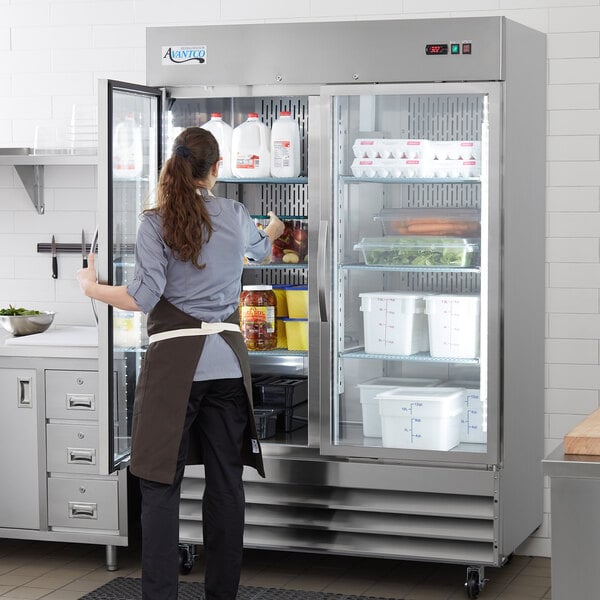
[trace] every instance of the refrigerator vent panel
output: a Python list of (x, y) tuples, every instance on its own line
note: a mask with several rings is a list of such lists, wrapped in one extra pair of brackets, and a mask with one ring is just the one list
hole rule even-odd
[[(262, 185), (260, 189), (261, 190), (259, 204), (260, 214), (267, 214), (268, 210), (273, 210), (276, 214), (284, 216), (306, 216), (308, 209), (308, 202), (307, 195), (308, 189), (306, 185), (286, 184), (273, 184), (269, 185)], [(245, 195), (244, 202), (248, 207), (248, 200)]]
[(437, 184), (433, 185), (407, 186), (406, 193), (406, 208), (464, 208), (481, 209), (481, 190), (480, 186), (473, 185), (453, 184)]
[(409, 132), (409, 138), (443, 141), (470, 140), (481, 140), (481, 127), (483, 108), (483, 96), (455, 95), (431, 96), (417, 96), (408, 98)]
[(408, 289), (414, 291), (432, 292), (446, 294), (459, 294), (480, 293), (480, 278), (478, 273), (450, 273), (436, 272), (428, 273), (416, 272), (406, 273)]

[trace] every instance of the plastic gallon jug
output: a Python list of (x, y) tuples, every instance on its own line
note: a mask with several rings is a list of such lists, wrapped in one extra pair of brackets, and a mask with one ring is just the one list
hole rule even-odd
[(231, 165), (231, 152), (232, 134), (233, 130), (231, 126), (222, 120), (222, 113), (211, 113), (211, 119), (201, 127), (212, 133), (218, 142), (220, 152), (219, 173), (219, 178), (227, 178), (232, 176)]
[(297, 122), (291, 118), (291, 113), (286, 111), (282, 111), (279, 118), (275, 120), (272, 127), (270, 148), (271, 158), (271, 176), (276, 177), (284, 178), (291, 177), (299, 177), (301, 168), (300, 161), (300, 137), (299, 128)]
[(246, 121), (233, 129), (232, 140), (232, 171), (234, 176), (244, 178), (253, 178), (270, 177), (270, 155), (269, 151), (270, 139), (269, 129), (260, 121), (257, 113), (249, 113)]
[(134, 179), (141, 176), (143, 167), (143, 155), (141, 130), (135, 121), (133, 114), (128, 114), (123, 121), (119, 122), (115, 127), (113, 147), (113, 170), (115, 179)]

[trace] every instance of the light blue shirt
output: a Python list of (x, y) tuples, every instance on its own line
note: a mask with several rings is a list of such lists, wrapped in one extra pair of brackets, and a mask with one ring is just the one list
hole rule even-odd
[[(206, 266), (198, 270), (191, 262), (184, 262), (175, 258), (171, 250), (164, 242), (160, 217), (153, 212), (142, 216), (136, 239), (134, 279), (126, 288), (143, 312), (149, 312), (158, 302), (162, 296), (185, 313), (206, 322), (221, 322), (233, 313), (239, 304), (244, 255), (251, 261), (262, 261), (270, 254), (271, 244), (267, 235), (257, 228), (244, 205), (234, 200), (212, 196), (205, 196), (206, 205), (212, 220), (213, 230), (211, 238), (202, 247), (199, 263)], [(242, 373), (236, 356), (230, 347), (220, 335), (206, 335), (204, 348), (193, 380), (203, 380), (241, 377)]]

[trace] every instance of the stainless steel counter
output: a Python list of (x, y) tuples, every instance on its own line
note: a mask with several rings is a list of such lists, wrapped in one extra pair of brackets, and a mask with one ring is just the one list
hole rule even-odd
[(98, 336), (96, 327), (79, 326), (55, 325), (43, 333), (26, 336), (14, 337), (0, 327), (0, 357), (27, 357), (98, 358)]
[(600, 456), (576, 455), (565, 454), (562, 443), (558, 448), (548, 455), (543, 461), (544, 474), (550, 477), (551, 499), (552, 600), (592, 599), (598, 597), (597, 569), (600, 562)]

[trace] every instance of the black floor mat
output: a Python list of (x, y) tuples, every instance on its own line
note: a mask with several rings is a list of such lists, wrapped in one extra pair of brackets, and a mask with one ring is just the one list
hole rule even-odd
[[(358, 596), (320, 592), (244, 586), (240, 586), (236, 600), (391, 600), (367, 596)], [(82, 596), (80, 600), (141, 600), (141, 579), (121, 577), (111, 581), (94, 591)], [(199, 600), (203, 593), (203, 584), (196, 582), (179, 582), (178, 600)]]

